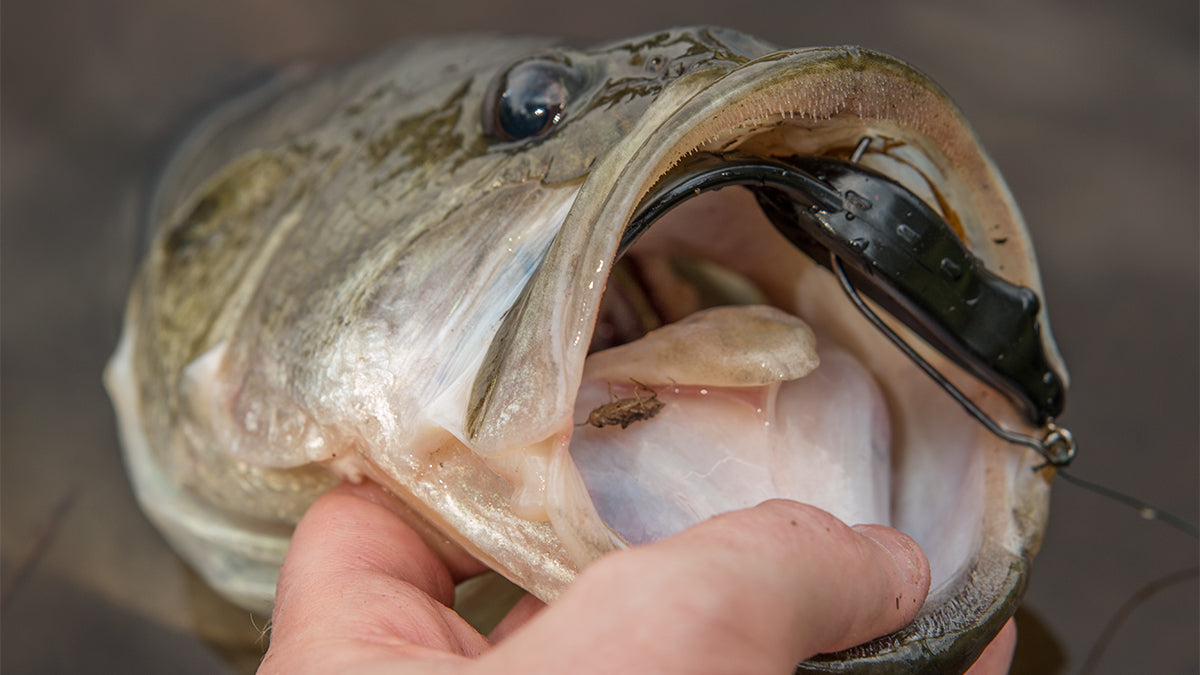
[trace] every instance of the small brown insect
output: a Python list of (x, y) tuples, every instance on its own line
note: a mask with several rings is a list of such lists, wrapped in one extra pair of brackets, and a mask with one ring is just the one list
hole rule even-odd
[[(575, 425), (580, 426), (589, 424), (598, 428), (619, 424), (623, 430), (635, 422), (652, 419), (666, 404), (657, 398), (657, 392), (646, 385), (630, 378), (637, 386), (633, 397), (622, 398), (618, 399), (612, 391), (611, 382), (609, 386), (611, 401), (597, 407), (590, 412), (587, 421)], [(642, 391), (649, 392), (648, 396), (641, 396)]]

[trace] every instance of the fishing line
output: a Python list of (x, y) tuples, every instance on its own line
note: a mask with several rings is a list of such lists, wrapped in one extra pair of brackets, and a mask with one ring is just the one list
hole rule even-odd
[(1120, 503), (1125, 504), (1137, 510), (1143, 519), (1150, 520), (1157, 520), (1180, 531), (1194, 538), (1200, 539), (1200, 528), (1195, 524), (1189, 522), (1169, 512), (1164, 511), (1130, 495), (1112, 489), (1076, 476), (1061, 470), (1057, 473), (1069, 482)]
[(1200, 567), (1192, 567), (1175, 572), (1150, 582), (1135, 592), (1116, 612), (1109, 620), (1091, 648), (1080, 669), (1078, 675), (1087, 675), (1093, 672), (1099, 663), (1100, 658), (1116, 633), (1132, 613), (1136, 609), (1162, 590), (1200, 576)]

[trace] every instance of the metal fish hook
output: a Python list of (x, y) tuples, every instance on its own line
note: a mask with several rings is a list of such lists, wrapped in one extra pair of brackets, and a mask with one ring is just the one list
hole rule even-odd
[(971, 415), (993, 434), (1008, 442), (1028, 446), (1040, 453), (1047, 463), (1034, 469), (1039, 469), (1047, 464), (1064, 468), (1075, 457), (1077, 446), (1072, 434), (1067, 429), (1057, 426), (1051, 418), (1044, 425), (1041, 439), (1004, 428), (989, 416), (887, 325), (861, 298), (847, 276), (838, 257), (831, 253), (831, 268), (847, 296), (861, 313), (900, 350), (919, 367)]

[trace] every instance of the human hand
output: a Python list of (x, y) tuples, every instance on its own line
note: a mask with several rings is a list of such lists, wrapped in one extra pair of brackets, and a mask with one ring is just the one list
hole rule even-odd
[[(269, 650), (259, 673), (354, 673), (454, 672), (483, 669), (490, 673), (567, 672), (791, 673), (796, 663), (816, 653), (836, 651), (897, 630), (912, 620), (926, 597), (930, 581), (927, 559), (911, 539), (889, 528), (872, 525), (850, 527), (815, 507), (779, 500), (713, 518), (664, 541), (605, 556), (584, 570), (558, 600), (548, 607), (530, 596), (521, 601), (486, 639), (451, 610), (454, 584), (484, 569), (461, 550), (426, 542), (398, 516), (408, 510), (394, 497), (372, 484), (342, 485), (315, 503), (297, 528), (281, 572)], [(1012, 653), (1011, 626), (976, 664), (1003, 673)]]

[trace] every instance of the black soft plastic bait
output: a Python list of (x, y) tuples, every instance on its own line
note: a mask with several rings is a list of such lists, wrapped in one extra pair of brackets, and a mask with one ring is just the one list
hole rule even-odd
[[(675, 205), (701, 192), (738, 184), (750, 189), (774, 226), (800, 250), (835, 272), (860, 310), (989, 429), (1011, 441), (1036, 447), (1052, 465), (1066, 465), (1074, 454), (1074, 444), (1068, 432), (1052, 424), (1064, 406), (1065, 378), (1052, 367), (1038, 321), (1040, 302), (1034, 290), (1005, 281), (971, 253), (944, 219), (905, 187), (886, 176), (850, 161), (829, 157), (796, 157), (783, 160), (711, 154), (697, 156), (668, 176), (639, 209), (624, 234), (619, 252), (624, 252), (649, 225)], [(1031, 423), (1044, 428), (1044, 438), (1036, 439), (1002, 429), (883, 324), (857, 295), (862, 292), (935, 348), (976, 377), (1015, 400)]]

